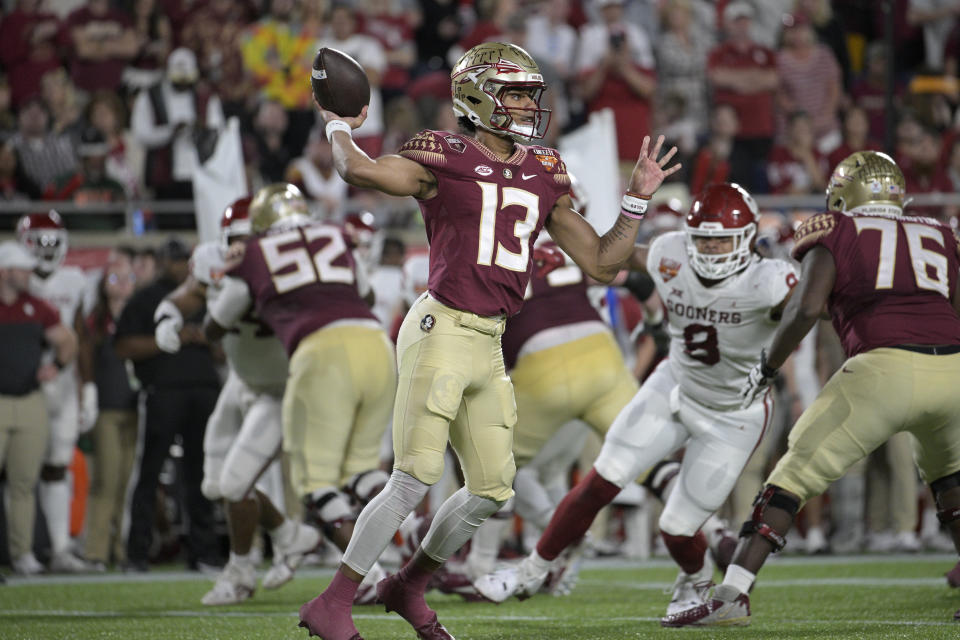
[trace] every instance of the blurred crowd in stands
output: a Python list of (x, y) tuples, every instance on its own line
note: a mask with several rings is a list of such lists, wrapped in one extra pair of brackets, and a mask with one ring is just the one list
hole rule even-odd
[[(414, 227), (416, 206), (347, 187), (332, 166), (331, 149), (316, 118), (308, 80), (314, 55), (322, 45), (345, 50), (366, 68), (372, 88), (369, 118), (354, 138), (371, 155), (392, 152), (421, 128), (456, 130), (447, 74), (460, 53), (485, 40), (504, 40), (524, 46), (539, 63), (550, 87), (545, 99), (554, 113), (546, 145), (586, 122), (591, 112), (611, 108), (616, 120), (619, 159), (628, 172), (647, 133), (663, 133), (679, 147), (684, 169), (671, 178), (680, 194), (694, 193), (710, 182), (737, 181), (756, 194), (822, 194), (833, 165), (854, 150), (888, 148), (904, 171), (908, 194), (960, 191), (960, 0), (892, 0), (894, 59), (887, 57), (881, 4), (872, 0), (162, 0), (6, 0), (0, 9), (0, 202), (51, 200), (88, 204), (142, 200), (191, 200), (191, 175), (210, 135), (233, 116), (240, 120), (249, 190), (280, 180), (297, 184), (323, 216), (340, 222), (362, 210), (373, 213), (358, 226), (367, 238), (357, 248), (368, 251), (382, 320), (389, 328), (424, 285), (425, 261), (395, 237), (383, 237), (376, 228)], [(863, 549), (914, 551), (949, 547), (911, 462), (907, 444), (894, 439), (824, 503), (813, 501), (800, 522), (810, 552)], [(120, 518), (136, 445), (136, 388), (127, 386), (118, 394), (101, 392), (100, 414), (117, 434), (112, 450), (93, 457), (112, 472), (97, 478), (87, 528), (87, 569), (125, 560)], [(185, 263), (186, 250), (168, 242), (158, 257), (152, 249), (114, 248), (95, 271), (82, 312), (88, 350), (108, 349), (128, 297), (159, 275), (172, 278), (171, 263)], [(825, 324), (779, 392), (782, 436), (842, 359)], [(642, 311), (626, 290), (596, 296), (640, 379), (649, 372), (661, 348), (642, 332)], [(752, 462), (726, 516), (741, 521), (765, 469), (784, 445), (774, 432)], [(796, 211), (766, 212), (759, 233), (760, 250), (782, 258), (789, 254)], [(679, 227), (683, 210), (683, 196), (650, 215), (644, 237)], [(102, 371), (128, 382), (124, 367), (109, 348)], [(913, 208), (914, 213), (955, 220), (956, 207)], [(895, 79), (892, 114), (885, 107), (887, 75)], [(193, 565), (217, 563), (213, 553), (188, 559)], [(613, 539), (631, 535), (627, 526), (607, 530)], [(82, 219), (66, 215), (67, 228), (83, 228)], [(162, 557), (162, 535), (149, 556)]]

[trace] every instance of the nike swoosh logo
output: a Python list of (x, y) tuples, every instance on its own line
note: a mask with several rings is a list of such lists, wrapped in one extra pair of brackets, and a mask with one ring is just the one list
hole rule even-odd
[(847, 373), (853, 373), (853, 371), (848, 369), (844, 366), (842, 369), (842, 372)]
[(525, 174), (522, 174), (521, 177), (525, 181), (533, 178), (536, 177), (536, 174), (529, 175)]

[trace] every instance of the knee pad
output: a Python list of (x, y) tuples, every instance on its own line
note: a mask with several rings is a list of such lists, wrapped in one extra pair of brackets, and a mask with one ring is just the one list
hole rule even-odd
[(356, 521), (356, 514), (349, 501), (349, 497), (339, 490), (332, 488), (324, 488), (313, 492), (303, 499), (308, 521), (322, 529), (328, 537), (347, 522)]
[(960, 505), (944, 505), (941, 496), (949, 490), (960, 488), (960, 472), (956, 472), (936, 480), (930, 484), (938, 508), (937, 515), (938, 520), (945, 525), (960, 520)]
[(786, 543), (784, 536), (778, 533), (763, 520), (764, 512), (768, 506), (786, 511), (793, 517), (799, 509), (801, 503), (779, 487), (772, 485), (767, 485), (758, 495), (753, 504), (754, 508), (751, 519), (743, 524), (740, 533), (740, 537), (746, 537), (756, 532), (772, 544), (774, 553), (782, 550)]
[(40, 480), (43, 482), (59, 482), (66, 479), (67, 466), (44, 464), (41, 469)]
[(669, 482), (679, 474), (680, 468), (680, 463), (672, 460), (662, 460), (655, 465), (648, 473), (642, 484), (662, 502), (666, 499), (663, 494)]
[(377, 469), (373, 469), (356, 474), (349, 479), (344, 487), (344, 491), (362, 508), (383, 490), (389, 480), (390, 476), (387, 472)]

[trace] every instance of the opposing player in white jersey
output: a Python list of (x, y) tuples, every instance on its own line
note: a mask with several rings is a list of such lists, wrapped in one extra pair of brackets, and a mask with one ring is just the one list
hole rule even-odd
[[(210, 500), (225, 500), (231, 549), (230, 558), (213, 587), (201, 600), (204, 605), (234, 604), (249, 599), (256, 587), (255, 565), (250, 553), (258, 525), (262, 525), (270, 534), (274, 552), (274, 564), (262, 580), (264, 588), (277, 588), (290, 580), (303, 555), (316, 547), (320, 541), (319, 530), (285, 517), (268, 495), (273, 492), (262, 485), (270, 473), (280, 475), (279, 458), (282, 437), (281, 402), (288, 371), (288, 361), (282, 346), (270, 329), (249, 313), (224, 336), (222, 342), (230, 370), (205, 432), (203, 494)], [(171, 354), (179, 350), (184, 315), (188, 316), (213, 303), (221, 291), (220, 282), (225, 270), (225, 254), (231, 243), (242, 242), (250, 233), (249, 198), (241, 198), (225, 209), (221, 224), (221, 241), (198, 244), (191, 257), (191, 273), (185, 282), (158, 305), (155, 315), (157, 322), (155, 337), (159, 348)]]
[(605, 438), (603, 447), (590, 473), (561, 501), (534, 551), (517, 567), (495, 572), (474, 583), (484, 595), (498, 602), (511, 596), (536, 593), (558, 555), (582, 537), (599, 510), (640, 474), (683, 446), (685, 451), (676, 482), (665, 502), (659, 525), (665, 545), (681, 569), (667, 614), (683, 609), (690, 601), (702, 601), (714, 572), (706, 557), (707, 540), (699, 528), (724, 501), (764, 432), (772, 412), (769, 398), (746, 409), (740, 409), (739, 390), (755, 362), (756, 349), (769, 341), (797, 279), (794, 267), (783, 261), (762, 259), (753, 251), (757, 210), (753, 197), (736, 184), (709, 185), (692, 204), (683, 232), (666, 233), (648, 246), (637, 246), (630, 267), (644, 269), (653, 277), (658, 293), (669, 309), (670, 356), (660, 364), (617, 417)]
[[(98, 407), (97, 393), (88, 361), (79, 363), (84, 383), (81, 391), (78, 366), (71, 365), (63, 369), (55, 379), (42, 385), (47, 402), (51, 435), (39, 486), (40, 501), (47, 524), (52, 553), (49, 569), (54, 572), (79, 572), (89, 570), (87, 564), (72, 554), (70, 547), (70, 504), (72, 493), (71, 479), (68, 471), (80, 431), (90, 430), (96, 420)], [(17, 240), (34, 254), (38, 262), (30, 283), (30, 293), (50, 303), (59, 312), (62, 324), (74, 328), (80, 341), (86, 336), (82, 305), (87, 283), (82, 271), (76, 267), (62, 265), (68, 250), (67, 231), (58, 213), (51, 209), (48, 213), (35, 213), (22, 216), (17, 225)]]

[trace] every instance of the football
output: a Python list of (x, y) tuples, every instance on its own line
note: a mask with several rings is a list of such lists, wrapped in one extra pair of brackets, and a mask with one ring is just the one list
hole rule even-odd
[(359, 115), (363, 107), (370, 102), (370, 86), (366, 73), (360, 64), (346, 53), (332, 48), (324, 47), (319, 50), (314, 58), (311, 81), (313, 93), (321, 107), (340, 116), (354, 117)]

